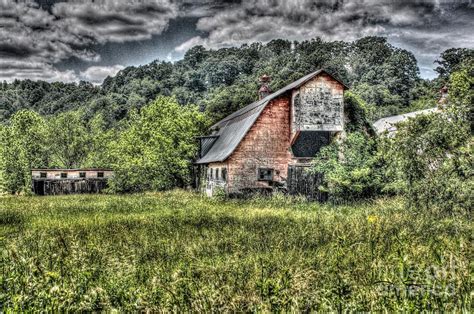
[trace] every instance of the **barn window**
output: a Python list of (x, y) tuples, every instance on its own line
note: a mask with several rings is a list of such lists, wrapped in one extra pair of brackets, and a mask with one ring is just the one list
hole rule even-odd
[(99, 178), (103, 178), (104, 176), (104, 172), (97, 172), (97, 177)]
[(225, 183), (227, 180), (227, 169), (225, 168), (221, 168), (222, 181), (223, 180)]
[(220, 179), (219, 174), (219, 168), (216, 168), (215, 171), (215, 176), (216, 180), (219, 180)]
[(63, 172), (63, 173), (60, 174), (60, 177), (63, 178), (67, 178), (68, 176), (68, 174)]
[(84, 172), (80, 172), (79, 175), (80, 178), (85, 178), (86, 177), (86, 173)]
[(258, 180), (261, 181), (273, 181), (273, 174), (274, 170), (273, 169), (265, 168), (259, 168), (258, 171)]
[(47, 178), (47, 173), (45, 172), (40, 172), (40, 178)]

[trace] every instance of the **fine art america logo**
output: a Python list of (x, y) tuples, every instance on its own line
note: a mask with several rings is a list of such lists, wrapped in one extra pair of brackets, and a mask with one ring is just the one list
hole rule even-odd
[(419, 267), (416, 265), (406, 265), (402, 262), (399, 268), (387, 274), (386, 271), (380, 278), (390, 278), (395, 280), (381, 280), (377, 282), (377, 291), (380, 295), (386, 297), (407, 298), (415, 298), (424, 296), (451, 297), (455, 295), (457, 290), (456, 279), (463, 267), (459, 267), (454, 259), (452, 259), (448, 262), (444, 262), (439, 265), (431, 265)]

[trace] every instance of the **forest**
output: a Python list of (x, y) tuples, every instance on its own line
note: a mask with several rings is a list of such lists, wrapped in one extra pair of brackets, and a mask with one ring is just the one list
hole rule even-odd
[[(411, 52), (392, 46), (384, 37), (366, 37), (353, 42), (327, 42), (318, 38), (299, 42), (273, 40), (266, 44), (255, 43), (239, 47), (210, 50), (198, 45), (187, 51), (183, 59), (173, 63), (157, 60), (147, 65), (125, 68), (114, 77), (107, 77), (99, 87), (87, 82), (70, 83), (18, 80), (0, 83), (0, 189), (7, 193), (28, 193), (31, 184), (30, 168), (112, 167), (117, 173), (110, 185), (110, 191), (117, 192), (155, 191), (187, 186), (190, 181), (190, 166), (197, 149), (195, 137), (206, 133), (206, 128), (227, 115), (257, 99), (258, 79), (263, 73), (271, 76), (270, 88), (276, 90), (312, 71), (323, 68), (350, 87), (345, 100), (354, 122), (347, 131), (349, 135), (343, 143), (334, 143), (322, 150), (316, 158), (314, 170), (324, 174), (325, 182), (320, 188), (330, 192), (333, 201), (362, 199), (385, 195), (403, 194), (412, 196), (414, 204), (435, 202), (448, 206), (443, 199), (452, 199), (450, 208), (468, 208), (472, 201), (469, 191), (472, 187), (472, 77), (474, 53), (472, 49), (450, 48), (440, 55), (435, 64), (438, 77), (432, 80), (421, 79), (415, 56)], [(437, 106), (439, 90), (448, 85), (450, 98), (447, 108), (440, 113), (415, 119), (402, 128), (397, 136), (389, 140), (375, 137), (370, 126), (378, 118)], [(430, 197), (433, 189), (446, 191), (441, 200)], [(339, 157), (341, 150), (346, 157), (342, 163)], [(442, 177), (452, 178), (443, 182)]]

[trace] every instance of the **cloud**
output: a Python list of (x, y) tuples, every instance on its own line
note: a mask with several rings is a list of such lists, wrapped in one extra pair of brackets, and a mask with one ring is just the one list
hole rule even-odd
[(474, 47), (474, 13), (471, 0), (415, 0), (411, 1), (375, 0), (292, 0), (249, 0), (237, 5), (223, 7), (214, 14), (200, 18), (196, 28), (208, 35), (191, 38), (174, 48), (178, 52), (183, 52), (195, 45), (202, 45), (208, 48), (217, 48), (235, 46), (255, 41), (267, 42), (278, 37), (291, 40), (304, 40), (317, 37), (327, 40), (339, 40), (350, 41), (369, 35), (387, 36), (390, 41), (403, 48), (411, 48), (426, 68), (438, 54), (449, 47)]
[(82, 72), (80, 72), (79, 79), (89, 81), (96, 84), (101, 84), (106, 77), (109, 76), (115, 76), (120, 70), (124, 69), (124, 66), (120, 65), (109, 66), (92, 66)]
[(16, 79), (22, 79), (41, 80), (52, 81), (73, 82), (78, 81), (77, 76), (73, 70), (60, 71), (51, 65), (39, 62), (9, 61), (0, 60), (0, 81), (6, 80), (6, 81), (10, 82)]
[(152, 35), (161, 33), (168, 25), (169, 20), (177, 16), (177, 6), (167, 0), (143, 1), (125, 1), (103, 0), (97, 0), (93, 2), (89, 1), (65, 2), (58, 3), (52, 7), (52, 13), (60, 20), (59, 24), (67, 29), (70, 33), (82, 38), (89, 38), (96, 43), (114, 42), (137, 41), (151, 38)]
[(229, 47), (257, 41), (266, 42), (276, 38), (303, 40), (318, 37), (328, 40), (338, 40), (351, 41), (367, 35), (387, 36), (391, 43), (414, 52), (426, 73), (440, 52), (451, 47), (474, 47), (474, 8), (472, 0), (257, 0), (101, 0), (41, 1), (42, 7), (34, 0), (0, 0), (0, 62), (9, 66), (0, 73), (0, 78), (22, 78), (52, 80), (76, 80), (85, 77), (98, 81), (102, 79), (98, 72), (118, 69), (113, 67), (92, 69), (76, 74), (72, 71), (60, 71), (54, 66), (64, 60), (77, 60), (89, 63), (98, 62), (108, 57), (99, 55), (93, 48), (109, 43), (141, 42), (165, 31), (171, 20), (192, 17), (198, 19), (196, 27), (200, 34), (176, 46), (175, 51), (181, 53), (198, 44), (211, 48)]
[(102, 57), (90, 48), (96, 45), (111, 42), (124, 42), (145, 40), (156, 34), (163, 32), (171, 19), (177, 16), (177, 4), (171, 3), (171, 0), (129, 1), (107, 0), (59, 2), (51, 6), (49, 10), (44, 9), (35, 2), (29, 1), (0, 0), (0, 61), (11, 63), (8, 72), (0, 73), (0, 77), (7, 78), (11, 77), (35, 79), (44, 79), (50, 81), (59, 79), (71, 80), (71, 71), (60, 71), (54, 68), (55, 63), (74, 57), (87, 62), (97, 62)]

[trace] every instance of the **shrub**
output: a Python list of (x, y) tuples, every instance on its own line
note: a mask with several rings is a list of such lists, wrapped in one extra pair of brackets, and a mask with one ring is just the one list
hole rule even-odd
[(323, 173), (323, 183), (321, 190), (328, 192), (330, 199), (334, 201), (349, 200), (354, 200), (371, 197), (380, 192), (382, 188), (382, 168), (376, 153), (377, 147), (375, 140), (360, 132), (354, 132), (347, 135), (348, 136), (340, 141), (335, 141), (329, 145), (323, 148), (313, 161), (312, 172)]

